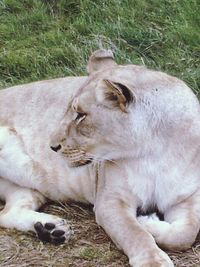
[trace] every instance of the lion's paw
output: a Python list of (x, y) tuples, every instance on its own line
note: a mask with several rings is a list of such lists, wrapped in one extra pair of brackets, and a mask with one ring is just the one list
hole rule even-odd
[(70, 238), (73, 233), (72, 229), (71, 228), (64, 219), (63, 219), (56, 223), (48, 222), (44, 224), (40, 223), (42, 222), (37, 222), (34, 224), (34, 228), (38, 237), (41, 241), (48, 242), (56, 245), (64, 243), (69, 241)]
[(154, 232), (156, 231), (152, 231), (156, 228), (155, 226), (159, 224), (160, 220), (158, 216), (154, 213), (149, 215), (143, 216), (142, 215), (137, 217), (138, 222), (141, 224), (144, 229), (154, 235), (155, 234)]
[(137, 256), (130, 259), (129, 262), (132, 267), (174, 267), (174, 265), (173, 263), (167, 254), (163, 251), (159, 249), (155, 249), (157, 250), (150, 252), (152, 253), (145, 253), (145, 251), (140, 255)]
[(154, 221), (160, 221), (160, 220), (156, 213), (152, 213), (154, 214), (146, 215), (141, 215), (137, 217), (138, 222), (142, 224), (143, 225), (144, 225), (149, 222), (154, 222), (152, 221), (156, 222)]

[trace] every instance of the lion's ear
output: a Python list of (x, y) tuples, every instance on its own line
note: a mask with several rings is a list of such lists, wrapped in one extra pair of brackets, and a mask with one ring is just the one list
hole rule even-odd
[(105, 82), (107, 87), (105, 93), (105, 100), (109, 101), (111, 102), (113, 106), (118, 106), (124, 112), (128, 112), (128, 108), (129, 104), (136, 101), (136, 98), (133, 92), (125, 85), (121, 83), (115, 82), (105, 79), (104, 82)]
[(102, 70), (106, 68), (111, 67), (116, 65), (116, 63), (114, 59), (114, 56), (111, 50), (109, 50), (101, 49), (96, 51), (91, 55), (87, 66), (87, 70), (89, 74), (93, 73), (94, 72)]

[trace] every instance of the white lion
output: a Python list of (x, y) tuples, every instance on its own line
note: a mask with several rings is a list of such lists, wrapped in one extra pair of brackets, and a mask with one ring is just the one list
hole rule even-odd
[[(197, 235), (200, 225), (200, 110), (199, 101), (192, 92), (182, 81), (165, 74), (134, 65), (119, 66), (115, 63), (111, 51), (99, 50), (92, 55), (88, 65), (89, 77), (72, 77), (33, 83), (15, 87), (0, 91), (0, 182), (0, 198), (6, 202), (4, 209), (0, 212), (0, 225), (25, 231), (34, 230), (40, 239), (54, 243), (62, 243), (69, 239), (71, 230), (66, 221), (58, 217), (38, 212), (39, 207), (49, 198), (54, 200), (65, 201), (69, 199), (93, 203), (97, 222), (101, 225), (119, 248), (127, 254), (131, 267), (173, 267), (172, 261), (156, 244), (168, 249), (186, 249), (192, 245)], [(164, 222), (154, 215), (137, 217), (137, 208), (146, 213), (149, 208), (157, 210), (164, 215)]]

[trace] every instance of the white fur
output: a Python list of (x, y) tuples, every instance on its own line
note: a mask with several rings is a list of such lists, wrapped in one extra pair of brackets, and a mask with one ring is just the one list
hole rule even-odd
[[(29, 84), (0, 91), (0, 177), (0, 198), (6, 202), (5, 208), (0, 214), (0, 225), (25, 231), (30, 230), (34, 231), (34, 225), (37, 221), (42, 223), (51, 222), (55, 224), (58, 229), (64, 229), (67, 241), (71, 232), (67, 222), (58, 217), (37, 212), (38, 208), (46, 201), (46, 197), (54, 200), (65, 201), (69, 199), (93, 203), (97, 222), (103, 227), (118, 247), (128, 255), (131, 266), (138, 267), (172, 267), (173, 263), (163, 251), (159, 249), (155, 242), (169, 249), (179, 248), (184, 249), (192, 245), (199, 230), (200, 214), (199, 163), (200, 157), (200, 110), (198, 101), (189, 88), (182, 82), (175, 78), (159, 72), (155, 72), (136, 66), (117, 66), (112, 60), (109, 53), (109, 66), (100, 72), (96, 72), (89, 77), (66, 78)], [(127, 113), (108, 100), (105, 105), (102, 90), (108, 90), (103, 82), (106, 78), (129, 86), (137, 100), (127, 106)], [(136, 211), (139, 206), (144, 211), (155, 205), (164, 215), (166, 221), (162, 222), (154, 217), (136, 217)], [(67, 163), (85, 155), (89, 157), (93, 156), (95, 163), (77, 168), (69, 168)], [(74, 97), (87, 116), (77, 124), (73, 121), (77, 114), (73, 104)], [(58, 143), (62, 145), (60, 154), (52, 151), (49, 147)], [(62, 153), (71, 148), (75, 151), (72, 157), (68, 153), (68, 161)], [(80, 134), (76, 127), (85, 124), (85, 136)], [(98, 65), (93, 56), (89, 71), (92, 71), (92, 64), (95, 63), (95, 72)], [(102, 61), (101, 70), (104, 65)]]

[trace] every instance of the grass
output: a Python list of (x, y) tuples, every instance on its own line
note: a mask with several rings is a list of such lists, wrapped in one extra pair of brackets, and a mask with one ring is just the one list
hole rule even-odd
[(179, 77), (187, 82), (198, 95), (200, 86), (200, 34), (199, 27), (200, 23), (199, 0), (108, 0), (66, 0), (20, 0), (0, 0), (0, 88), (16, 84), (48, 78), (70, 75), (81, 75), (86, 74), (86, 62), (91, 52), (99, 48), (111, 48), (114, 52), (119, 63), (128, 63), (145, 64), (149, 67), (162, 70)]
[[(144, 64), (151, 68), (165, 71), (186, 81), (196, 94), (200, 97), (200, 33), (199, 29), (200, 21), (200, 4), (198, 0), (67, 0), (0, 0), (0, 88), (43, 79), (73, 75), (85, 75), (87, 60), (92, 51), (101, 48), (109, 48), (113, 50), (119, 63), (127, 63)], [(0, 267), (48, 266), (64, 267), (125, 267), (129, 264), (123, 253), (119, 252), (101, 228), (97, 226), (91, 209), (83, 208), (76, 204), (61, 206), (54, 203), (44, 209), (47, 212), (58, 214), (63, 217), (67, 217), (75, 230), (75, 235), (68, 245), (56, 247), (42, 244), (32, 235), (23, 234), (13, 230), (0, 229)], [(195, 246), (186, 253), (169, 253), (178, 267), (186, 266), (191, 267), (199, 266), (200, 242), (198, 238)]]

